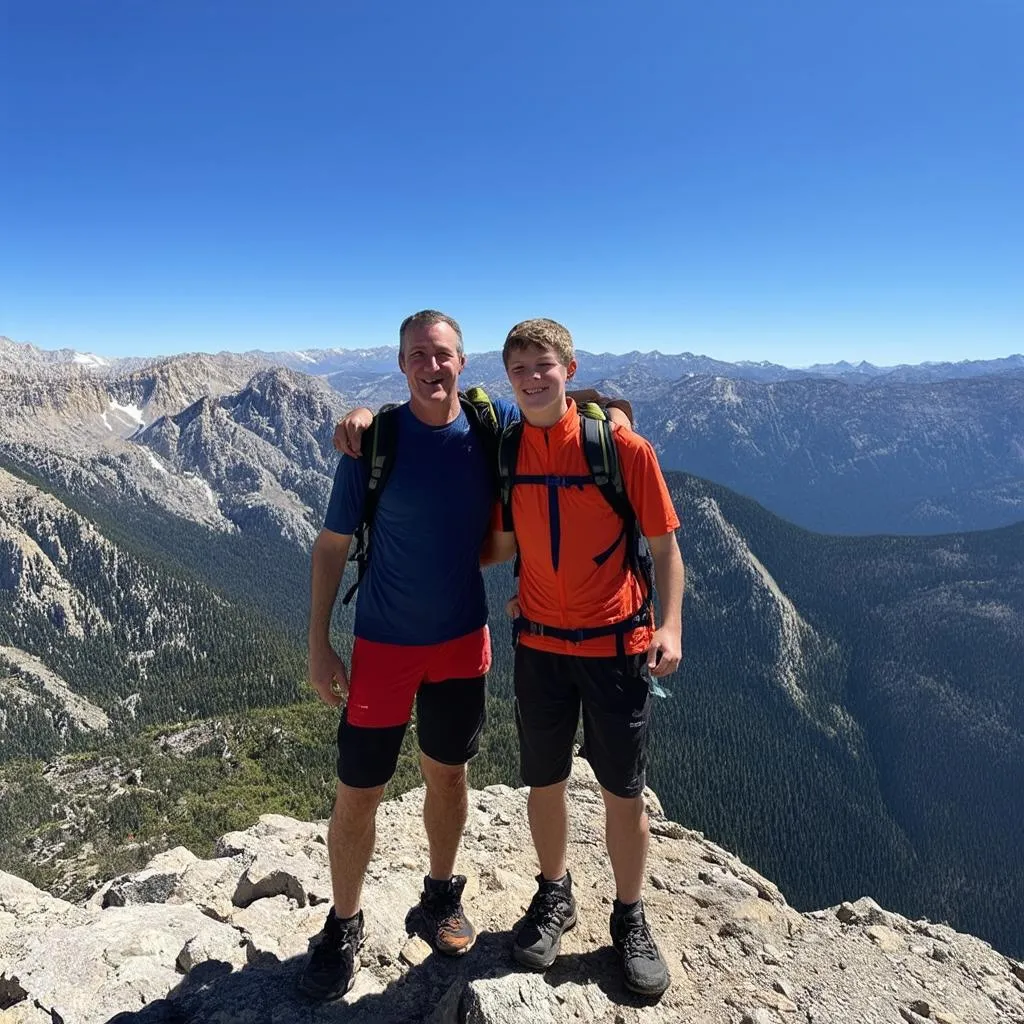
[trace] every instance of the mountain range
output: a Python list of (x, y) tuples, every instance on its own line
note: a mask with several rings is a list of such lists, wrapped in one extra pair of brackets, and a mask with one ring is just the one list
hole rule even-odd
[[(699, 356), (636, 352), (618, 355), (581, 353), (577, 383), (631, 399), (638, 428), (652, 441), (665, 468), (681, 470), (721, 482), (808, 529), (839, 533), (935, 533), (1001, 527), (1024, 518), (1024, 358), (886, 368), (838, 363), (796, 371), (770, 364), (729, 364)], [(241, 394), (252, 381), (264, 388), (275, 372), (285, 388), (313, 389), (337, 414), (359, 403), (373, 407), (402, 399), (407, 390), (393, 348), (180, 356), (161, 360), (92, 360), (73, 352), (47, 353), (0, 339), (0, 427), (6, 449), (19, 444), (48, 449), (47, 460), (68, 462), (67, 426), (74, 422), (82, 435), (71, 440), (72, 452), (88, 436), (90, 451), (105, 450), (105, 468), (86, 458), (81, 472), (111, 475), (118, 463), (127, 488), (152, 493), (154, 484), (126, 467), (147, 446), (150, 475), (170, 466), (160, 460), (176, 446), (175, 468), (195, 482), (192, 493), (179, 489), (166, 500), (191, 505), (227, 481), (222, 474), (203, 475), (200, 455), (190, 456), (173, 436), (193, 401)], [(233, 481), (232, 495), (260, 493), (261, 513), (279, 521), (294, 504), (271, 482), (273, 455), (263, 453), (263, 487)], [(483, 384), (496, 397), (510, 394), (499, 353), (471, 353), (464, 381)], [(218, 431), (195, 426), (187, 436), (212, 438)], [(312, 498), (309, 480), (296, 491)], [(153, 430), (162, 415), (170, 420)]]
[[(656, 717), (651, 776), (671, 815), (718, 838), (781, 883), (796, 906), (821, 905), (868, 893), (907, 913), (944, 917), (1013, 951), (1024, 950), (1024, 883), (1017, 868), (1024, 839), (1015, 801), (1024, 787), (1024, 701), (1017, 667), (1024, 657), (1024, 537), (1020, 526), (936, 535), (850, 537), (811, 532), (766, 510), (728, 478), (741, 470), (784, 497), (768, 466), (819, 498), (817, 517), (835, 519), (845, 510), (820, 498), (855, 471), (875, 484), (844, 492), (877, 520), (885, 480), (919, 478), (971, 498), (956, 515), (978, 515), (979, 492), (1002, 490), (1008, 509), (1020, 481), (1021, 377), (1016, 371), (934, 384), (809, 378), (771, 383), (701, 376), (635, 387), (636, 368), (602, 386), (632, 395), (640, 428), (663, 452), (676, 451), (690, 473), (669, 475), (689, 577), (684, 668)], [(219, 800), (237, 804), (241, 777), (252, 792), (270, 793), (265, 767), (279, 757), (272, 729), (242, 724), (249, 712), (292, 705), (304, 692), (303, 650), (309, 546), (321, 520), (336, 462), (330, 439), (336, 417), (375, 388), (398, 397), (394, 374), (318, 378), (247, 356), (184, 356), (146, 366), (89, 370), (49, 365), (0, 373), (0, 687), (6, 695), (0, 754), (11, 765), (96, 752), (149, 765), (147, 730), (204, 717), (246, 736), (244, 766), (214, 772), (201, 808), (180, 788), (192, 820), (137, 805), (123, 821), (158, 846), (203, 816), (212, 830)], [(30, 864), (28, 837), (46, 834), (49, 809), (60, 800), (43, 770), (20, 768), (0, 780), (12, 817), (0, 832), (0, 860)], [(507, 626), (498, 615), (488, 768), (491, 781), (515, 781)], [(289, 749), (301, 750), (310, 801), (330, 790), (329, 738), (307, 724), (289, 726)], [(101, 803), (58, 828), (67, 857), (95, 843), (115, 805)], [(501, 609), (512, 580), (500, 567), (487, 576), (492, 608)], [(297, 723), (314, 708), (301, 702), (294, 713), (266, 712)], [(347, 618), (337, 634), (344, 654)]]

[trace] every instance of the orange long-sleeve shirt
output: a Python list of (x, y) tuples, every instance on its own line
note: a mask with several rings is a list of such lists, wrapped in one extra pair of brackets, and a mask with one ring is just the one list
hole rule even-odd
[[(610, 549), (622, 531), (622, 523), (595, 485), (551, 487), (533, 483), (516, 483), (512, 492), (512, 519), (520, 556), (519, 602), (524, 618), (567, 630), (622, 622), (641, 608), (644, 588), (626, 565), (624, 540), (601, 565), (594, 558)], [(645, 537), (663, 536), (681, 525), (650, 442), (637, 434), (613, 427), (624, 485)], [(591, 476), (583, 449), (578, 409), (570, 399), (568, 412), (550, 428), (533, 427), (524, 420), (515, 476), (587, 477)], [(521, 644), (542, 651), (600, 657), (616, 655), (616, 640), (613, 635), (574, 642), (522, 632)], [(644, 626), (624, 635), (626, 654), (641, 653), (650, 645), (652, 628)]]

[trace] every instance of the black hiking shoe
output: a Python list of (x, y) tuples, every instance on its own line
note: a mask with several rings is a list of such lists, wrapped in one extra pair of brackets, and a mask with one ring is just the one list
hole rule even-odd
[(461, 898), (466, 882), (465, 875), (455, 875), (444, 881), (432, 880), (429, 875), (424, 878), (424, 890), (420, 897), (419, 911), (427, 933), (425, 937), (439, 953), (450, 956), (462, 956), (471, 949), (477, 938), (476, 930), (466, 915), (461, 902)]
[(516, 935), (513, 946), (513, 957), (519, 964), (534, 970), (545, 970), (553, 964), (559, 953), (562, 934), (576, 925), (577, 917), (576, 906), (571, 887), (571, 876), (567, 873), (564, 880), (555, 882), (545, 880), (542, 874), (537, 876), (538, 888), (527, 911), (522, 925)]
[(352, 987), (358, 963), (357, 958), (359, 950), (365, 941), (363, 913), (361, 909), (355, 917), (344, 921), (337, 918), (332, 907), (320, 936), (304, 967), (298, 983), (299, 991), (309, 999), (317, 1001), (328, 1001), (340, 998)]
[(625, 985), (631, 991), (639, 995), (656, 999), (662, 995), (668, 987), (670, 979), (667, 966), (658, 949), (645, 918), (642, 900), (626, 908), (616, 899), (610, 919), (610, 928), (613, 946), (622, 958)]

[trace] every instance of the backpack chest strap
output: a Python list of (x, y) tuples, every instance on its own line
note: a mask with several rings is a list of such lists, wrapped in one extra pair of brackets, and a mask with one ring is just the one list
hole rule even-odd
[(512, 484), (531, 484), (557, 488), (567, 488), (574, 487), (579, 489), (596, 483), (591, 475), (564, 475), (516, 474), (512, 480)]

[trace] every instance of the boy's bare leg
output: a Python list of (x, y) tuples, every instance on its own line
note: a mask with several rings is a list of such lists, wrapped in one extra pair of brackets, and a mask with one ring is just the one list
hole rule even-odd
[(375, 815), (385, 787), (358, 788), (350, 787), (339, 781), (336, 792), (336, 798), (328, 832), (328, 843), (335, 914), (339, 918), (349, 918), (358, 913), (365, 872), (373, 853), (375, 841)]
[(528, 818), (541, 872), (545, 879), (551, 881), (562, 878), (566, 873), (566, 854), (568, 827), (568, 812), (566, 802), (566, 794), (568, 779), (550, 786), (531, 788), (528, 799)]
[(630, 904), (641, 898), (649, 841), (648, 818), (642, 795), (632, 798), (625, 798), (616, 796), (601, 787), (606, 810), (606, 842), (616, 884), (618, 898), (621, 903)]

